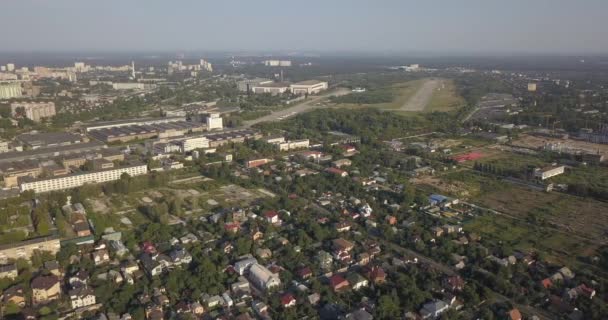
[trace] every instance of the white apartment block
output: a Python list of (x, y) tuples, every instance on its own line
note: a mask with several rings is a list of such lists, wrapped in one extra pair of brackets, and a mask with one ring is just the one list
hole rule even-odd
[(223, 120), (220, 115), (219, 113), (212, 113), (206, 118), (207, 130), (223, 129)]
[(21, 97), (22, 95), (22, 88), (20, 83), (18, 82), (0, 82), (0, 99), (8, 99), (12, 98)]
[(80, 173), (72, 175), (51, 178), (49, 179), (26, 182), (20, 182), (20, 191), (23, 192), (28, 190), (32, 190), (39, 193), (76, 188), (88, 183), (101, 183), (111, 181), (119, 180), (122, 174), (126, 173), (133, 176), (143, 175), (147, 173), (147, 165), (137, 165), (135, 166), (125, 167), (107, 170), (91, 172)]
[(11, 113), (14, 117), (16, 115), (20, 108), (23, 108), (24, 116), (29, 119), (36, 122), (40, 122), (44, 118), (50, 118), (56, 114), (55, 106), (54, 102), (16, 102), (11, 104)]
[(307, 95), (315, 94), (328, 89), (328, 83), (323, 81), (313, 80), (307, 80), (309, 81), (304, 81), (296, 83), (290, 85), (291, 92), (296, 95), (304, 95), (309, 94)]

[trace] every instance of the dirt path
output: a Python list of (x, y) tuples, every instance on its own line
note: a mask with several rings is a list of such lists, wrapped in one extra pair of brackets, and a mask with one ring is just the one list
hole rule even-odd
[(307, 100), (303, 102), (292, 107), (287, 108), (279, 111), (273, 112), (272, 114), (256, 119), (244, 122), (244, 126), (249, 127), (258, 123), (264, 122), (268, 122), (279, 121), (292, 117), (300, 113), (311, 111), (319, 107), (317, 103), (331, 96), (339, 96), (344, 95), (350, 93), (350, 90), (341, 88), (328, 93), (318, 96), (313, 96)]
[(406, 102), (401, 106), (400, 111), (412, 111), (414, 112), (419, 111), (423, 111), (430, 101), (432, 97), (434, 92), (441, 84), (441, 80), (434, 79), (430, 79), (425, 82), (422, 85), (414, 95)]

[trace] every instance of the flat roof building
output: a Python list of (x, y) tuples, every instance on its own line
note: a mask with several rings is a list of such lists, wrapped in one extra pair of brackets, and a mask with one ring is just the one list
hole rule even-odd
[(91, 172), (84, 172), (60, 177), (56, 177), (48, 179), (40, 179), (38, 180), (25, 178), (21, 180), (19, 186), (21, 192), (32, 190), (38, 193), (69, 189), (79, 187), (85, 184), (92, 183), (101, 183), (111, 181), (119, 180), (122, 174), (126, 173), (131, 176), (143, 175), (147, 173), (147, 165), (136, 165), (131, 166)]
[(555, 166), (557, 167), (552, 167), (538, 168), (534, 170), (534, 174), (536, 178), (543, 180), (562, 174), (565, 172), (565, 166)]
[(275, 82), (271, 82), (269, 83), (265, 83), (252, 87), (252, 92), (256, 94), (268, 93), (274, 95), (276, 95), (284, 93), (289, 91), (290, 89), (290, 84), (288, 83)]
[(22, 89), (21, 84), (20, 82), (12, 81), (1, 81), (0, 84), (0, 99), (6, 99), (17, 98), (22, 96)]
[(37, 238), (0, 246), (0, 264), (6, 264), (9, 259), (17, 259), (21, 258), (27, 260), (29, 260), (36, 251), (46, 251), (54, 255), (60, 250), (60, 237), (55, 235), (53, 236)]
[(251, 91), (253, 87), (258, 86), (263, 84), (272, 83), (273, 81), (269, 79), (260, 78), (257, 78), (253, 79), (248, 79), (240, 81), (237, 82), (237, 87), (239, 91), (243, 92), (247, 92)]
[(60, 156), (66, 156), (84, 152), (99, 151), (107, 147), (103, 143), (96, 141), (90, 141), (76, 144), (64, 145), (54, 147), (40, 148), (34, 150), (20, 151), (13, 151), (2, 153), (0, 153), (0, 163), (30, 160), (39, 160), (52, 158)]
[(316, 94), (320, 92), (328, 89), (328, 83), (323, 81), (315, 80), (308, 80), (306, 81), (299, 82), (290, 85), (290, 89), (293, 94), (300, 95), (307, 95)]
[(21, 134), (15, 138), (32, 149), (35, 149), (45, 147), (52, 147), (69, 145), (88, 141), (87, 138), (80, 135), (64, 132), (47, 132), (41, 133), (35, 132), (37, 133), (31, 133)]

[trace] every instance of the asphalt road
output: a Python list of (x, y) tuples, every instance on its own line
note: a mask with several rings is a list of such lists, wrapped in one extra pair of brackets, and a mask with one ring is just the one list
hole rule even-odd
[(317, 96), (311, 96), (309, 99), (288, 108), (274, 112), (272, 114), (256, 119), (244, 122), (244, 127), (249, 127), (258, 123), (280, 121), (294, 116), (298, 114), (310, 111), (321, 107), (316, 104), (327, 98), (331, 96), (341, 96), (350, 93), (350, 90), (343, 88), (339, 88), (327, 93)]
[(412, 97), (411, 97), (401, 106), (400, 111), (423, 111), (430, 101), (432, 97), (434, 92), (441, 84), (441, 80), (432, 79), (425, 81), (422, 85)]

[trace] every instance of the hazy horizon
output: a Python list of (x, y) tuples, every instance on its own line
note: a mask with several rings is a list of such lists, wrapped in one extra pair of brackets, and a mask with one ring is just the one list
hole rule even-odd
[(456, 2), (393, 0), (373, 2), (360, 0), (308, 1), (309, 6), (296, 6), (285, 1), (269, 0), (257, 3), (246, 1), (156, 1), (110, 0), (93, 2), (73, 0), (21, 0), (4, 3), (0, 15), (0, 34), (3, 40), (2, 52), (201, 52), (335, 52), (399, 54), (417, 53), (446, 54), (608, 54), (608, 42), (603, 40), (603, 33), (608, 27), (608, 2), (599, 0), (575, 2), (563, 0), (541, 0), (532, 2), (517, 0), (502, 3), (478, 0), (465, 0)]

